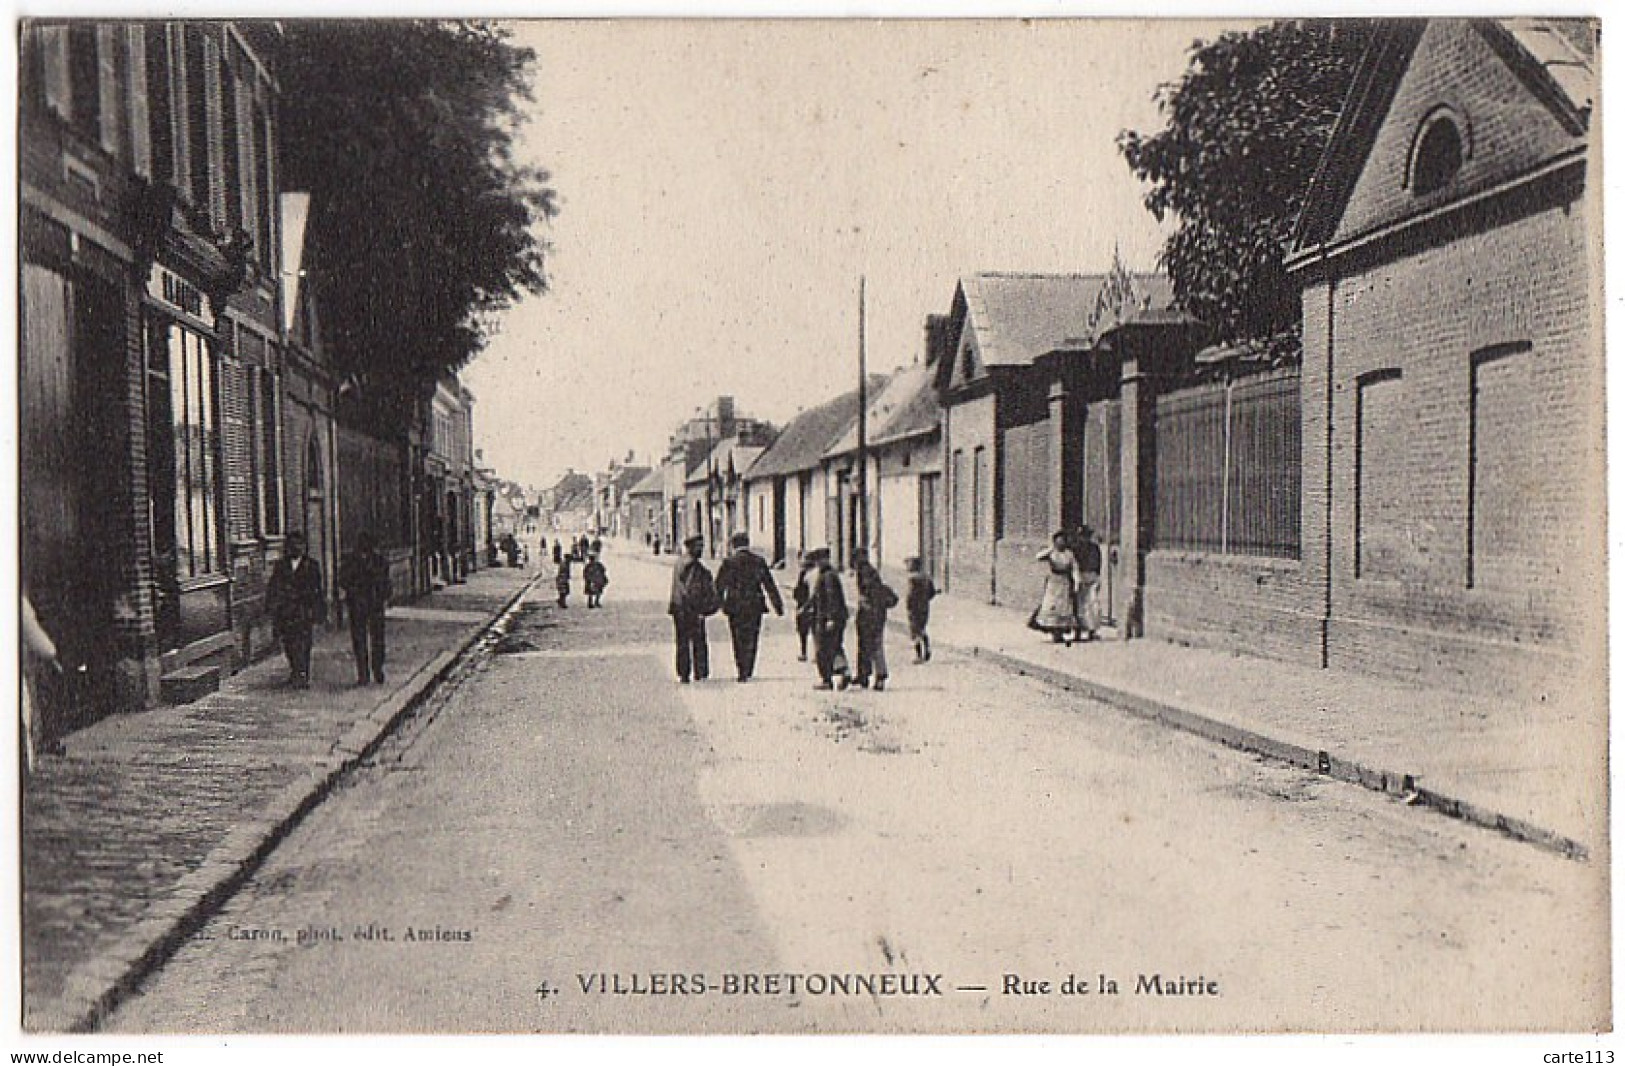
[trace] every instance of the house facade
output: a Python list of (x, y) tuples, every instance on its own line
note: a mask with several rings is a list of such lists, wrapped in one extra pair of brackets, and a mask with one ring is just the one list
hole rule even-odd
[(87, 664), (87, 689), (70, 700), (45, 699), (46, 729), (66, 728), (109, 708), (143, 706), (186, 671), (234, 668), (244, 662), (267, 571), (285, 533), (280, 407), (285, 375), (275, 163), (278, 30), (269, 22), (29, 23), (22, 28), (19, 123), (22, 466), (21, 554), (25, 587), (41, 618), (71, 660)]
[(1588, 20), (1431, 20), (1390, 26), (1366, 58), (1309, 197), (1291, 269), (1303, 285), (1303, 610), (1318, 618), (1320, 661), (1467, 687), (1564, 683), (1602, 671), (1604, 559), (1603, 372), (1593, 99), (1596, 88), (1596, 23)]

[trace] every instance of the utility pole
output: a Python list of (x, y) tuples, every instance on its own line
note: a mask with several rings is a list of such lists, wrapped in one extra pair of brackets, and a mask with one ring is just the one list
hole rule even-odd
[(867, 550), (869, 543), (867, 495), (867, 409), (868, 403), (866, 362), (865, 293), (866, 278), (860, 275), (858, 321), (858, 383), (856, 516), (855, 521), (856, 545)]

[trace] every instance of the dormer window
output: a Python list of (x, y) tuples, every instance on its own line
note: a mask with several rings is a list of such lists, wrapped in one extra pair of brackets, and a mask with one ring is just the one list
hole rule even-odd
[(1412, 155), (1410, 182), (1413, 193), (1418, 196), (1424, 196), (1443, 188), (1455, 178), (1461, 167), (1465, 154), (1465, 144), (1461, 129), (1453, 115), (1443, 109), (1432, 114), (1424, 123)]

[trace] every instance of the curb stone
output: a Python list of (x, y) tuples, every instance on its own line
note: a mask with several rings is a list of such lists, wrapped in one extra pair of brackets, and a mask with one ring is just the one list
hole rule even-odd
[(485, 623), (475, 626), (464, 638), (417, 670), (401, 688), (363, 717), (304, 778), (295, 780), (272, 798), (263, 814), (233, 829), (196, 867), (185, 875), (164, 898), (153, 903), (142, 918), (107, 950), (73, 970), (66, 979), (64, 996), (58, 1004), (30, 1019), (30, 1032), (91, 1033), (220, 908), (264, 862), (271, 853), (332, 790), (340, 778), (372, 754), (402, 719), (415, 709), (458, 660), (491, 631), (507, 623), (516, 613), (522, 598), (540, 582), (540, 573), (526, 580)]
[(1368, 766), (1354, 759), (1263, 734), (1130, 689), (1033, 663), (1006, 653), (979, 646), (933, 641), (937, 644), (1062, 689), (1243, 752), (1262, 756), (1357, 786), (1394, 796), (1568, 858), (1582, 861), (1589, 858), (1587, 846), (1552, 830), (1416, 783), (1422, 775)]

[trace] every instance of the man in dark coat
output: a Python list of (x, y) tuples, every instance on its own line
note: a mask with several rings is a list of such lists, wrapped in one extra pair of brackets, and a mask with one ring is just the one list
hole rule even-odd
[(767, 563), (750, 549), (748, 534), (741, 532), (731, 538), (732, 553), (719, 566), (715, 581), (723, 612), (728, 616), (734, 657), (739, 682), (747, 682), (753, 675), (757, 654), (761, 622), (770, 601), (776, 615), (782, 617), (784, 611), (782, 598)]
[(818, 568), (811, 599), (815, 648), (815, 661), (820, 681), (816, 688), (827, 690), (837, 686), (843, 690), (848, 686), (850, 679), (844, 648), (844, 634), (848, 616), (848, 609), (839, 576), (832, 566), (828, 549), (816, 549), (812, 556)]
[(714, 581), (710, 572), (701, 561), (704, 538), (695, 534), (683, 542), (684, 554), (674, 568), (669, 606), (668, 610), (673, 619), (676, 644), (676, 667), (681, 682), (702, 681), (709, 676), (709, 653), (705, 619), (719, 608)]
[(898, 598), (870, 561), (867, 549), (860, 547), (853, 551), (853, 567), (858, 597), (856, 617), (856, 632), (858, 644), (856, 679), (859, 686), (868, 687), (872, 675), (875, 691), (883, 691), (888, 677), (888, 669), (884, 651), (884, 639), (887, 611), (898, 603)]
[(296, 531), (286, 536), (283, 558), (274, 565), (266, 590), (266, 609), (272, 623), (274, 633), (280, 638), (290, 669), (290, 684), (299, 688), (309, 688), (312, 632), (315, 625), (325, 620), (323, 583), (319, 564), (305, 555), (305, 535)]
[(392, 592), (388, 561), (377, 551), (374, 539), (368, 531), (358, 535), (355, 550), (342, 561), (340, 584), (346, 599), (349, 626), (358, 684), (384, 683), (385, 639), (385, 611)]

